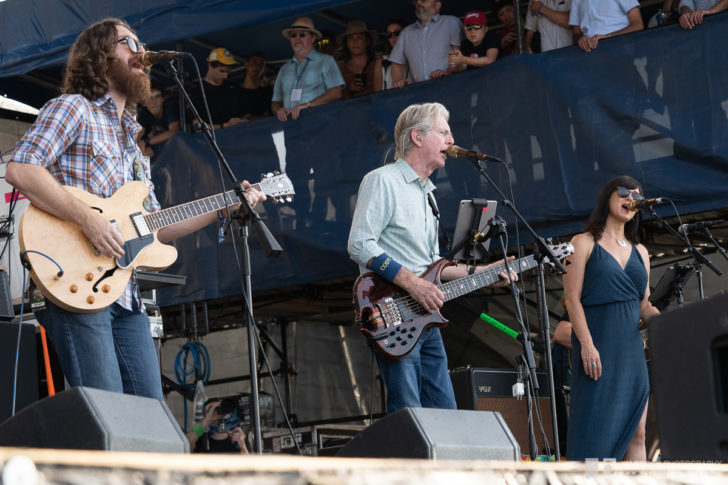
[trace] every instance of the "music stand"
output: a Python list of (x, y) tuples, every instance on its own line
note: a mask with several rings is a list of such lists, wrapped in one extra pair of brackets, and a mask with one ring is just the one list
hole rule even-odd
[(463, 261), (473, 263), (484, 262), (489, 259), (488, 252), (491, 240), (487, 236), (489, 229), (489, 223), (495, 215), (497, 207), (497, 201), (481, 199), (473, 199), (471, 200), (462, 200), (459, 205), (453, 239), (453, 246), (447, 258), (459, 262)]

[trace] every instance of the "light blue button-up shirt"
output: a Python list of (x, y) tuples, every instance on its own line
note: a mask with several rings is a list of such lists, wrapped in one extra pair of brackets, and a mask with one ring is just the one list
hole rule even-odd
[(686, 7), (690, 8), (691, 11), (695, 11), (698, 9), (706, 9), (706, 10), (711, 8), (721, 0), (681, 0), (680, 5), (679, 3), (679, 8)]
[(569, 24), (579, 26), (583, 34), (590, 37), (596, 35), (606, 35), (620, 30), (626, 27), (630, 24), (627, 13), (634, 8), (639, 6), (638, 0), (573, 0), (570, 13)]
[(428, 179), (423, 181), (405, 160), (399, 159), (393, 164), (389, 164), (374, 170), (365, 176), (359, 188), (357, 203), (348, 242), (348, 249), (351, 259), (358, 264), (362, 273), (369, 271), (366, 265), (369, 260), (386, 252), (391, 257), (417, 276), (421, 274), (439, 257), (439, 247), (437, 235), (437, 221), (428, 202), (427, 194), (435, 190), (435, 185)]
[[(295, 56), (288, 62), (281, 67), (275, 82), (272, 100), (274, 102), (282, 102), (284, 107), (289, 109), (316, 99), (330, 89), (337, 86), (344, 86), (345, 82), (338, 66), (333, 57), (313, 50), (300, 62)], [(293, 89), (302, 89), (299, 101), (291, 101), (291, 94)]]
[(398, 64), (408, 65), (411, 73), (419, 81), (427, 80), (432, 72), (439, 70), (447, 71), (449, 64), (448, 54), (452, 45), (460, 46), (463, 26), (457, 17), (447, 15), (437, 15), (429, 19), (426, 26), (422, 26), (420, 21), (411, 24), (402, 31), (388, 59)]

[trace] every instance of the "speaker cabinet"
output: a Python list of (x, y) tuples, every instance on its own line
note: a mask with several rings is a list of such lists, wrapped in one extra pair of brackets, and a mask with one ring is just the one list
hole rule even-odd
[(404, 408), (377, 421), (356, 436), (336, 454), (342, 457), (402, 458), (462, 459), (520, 460), (520, 450), (516, 441), (499, 413), (485, 413), (473, 411), (420, 408)]
[(0, 424), (0, 446), (32, 447), (62, 449), (107, 450), (114, 451), (190, 452), (188, 441), (164, 402), (154, 399), (110, 392), (84, 387), (75, 387), (51, 397), (43, 399), (27, 407), (13, 417)]
[(655, 401), (655, 407), (662, 459), (685, 461), (717, 461), (728, 462), (728, 293), (699, 302), (686, 305), (653, 318), (649, 322), (649, 337), (651, 353), (650, 372), (651, 386)]
[[(33, 324), (25, 323), (22, 325), (18, 364), (18, 371), (16, 389), (16, 399), (15, 408), (16, 412), (38, 400), (39, 396), (39, 385), (36, 346), (36, 329)], [(18, 341), (18, 324), (9, 323), (0, 321), (0, 422), (12, 415), (13, 386), (16, 350)]]
[[(450, 373), (458, 408), (463, 409), (497, 412), (501, 414), (508, 427), (517, 441), (523, 453), (528, 453), (530, 449), (529, 440), (527, 398), (518, 399), (512, 396), (512, 387), (517, 381), (517, 371), (510, 369), (476, 368), (469, 367), (464, 369), (456, 369)], [(553, 420), (548, 396), (536, 398), (537, 405), (541, 415), (543, 426), (551, 451), (554, 447)], [(533, 414), (534, 430), (539, 454), (545, 454), (545, 445), (543, 436), (536, 417), (536, 408), (534, 407)], [(539, 395), (548, 394), (548, 380), (546, 372), (537, 372), (537, 377), (539, 384)]]

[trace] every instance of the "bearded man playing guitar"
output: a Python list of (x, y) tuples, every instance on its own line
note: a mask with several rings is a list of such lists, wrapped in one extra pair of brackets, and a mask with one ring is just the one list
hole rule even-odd
[[(445, 165), (446, 151), (454, 142), (448, 123), (449, 111), (439, 103), (409, 105), (399, 116), (395, 128), (396, 162), (376, 169), (365, 176), (360, 187), (348, 243), (350, 258), (358, 264), (362, 273), (371, 271), (405, 291), (428, 313), (436, 312), (443, 304), (445, 296), (436, 285), (419, 276), (439, 258), (437, 218), (434, 213), (435, 203), (431, 193), (435, 188), (429, 177), (435, 170)], [(398, 360), (387, 357), (380, 352), (376, 354), (379, 368), (387, 389), (387, 411), (391, 413), (404, 407), (456, 408), (454, 393), (448, 372), (447, 359), (439, 328), (429, 326), (422, 333), (413, 349)], [(442, 280), (450, 280), (467, 276), (468, 272), (464, 265), (446, 266), (440, 275)], [(502, 271), (497, 286), (508, 285), (507, 272)]]
[[(117, 259), (124, 255), (125, 240), (109, 220), (64, 189), (62, 185), (77, 187), (102, 198), (110, 197), (127, 182), (134, 184), (145, 183), (150, 189), (143, 205), (148, 212), (159, 210), (149, 173), (149, 160), (140, 153), (136, 140), (140, 126), (133, 117), (136, 104), (151, 95), (148, 72), (141, 62), (144, 46), (127, 23), (119, 19), (105, 19), (90, 26), (82, 33), (71, 48), (64, 80), (63, 95), (48, 102), (31, 128), (19, 142), (6, 173), (6, 179), (29, 199), (34, 206), (57, 218), (76, 225), (99, 256)], [(163, 399), (157, 355), (133, 273), (120, 298), (106, 308), (78, 313), (61, 308), (49, 299), (44, 325), (54, 343), (65, 376), (72, 386), (82, 385), (112, 391)], [(214, 211), (160, 228), (155, 238), (164, 243), (198, 230), (217, 219)], [(261, 192), (251, 189), (244, 193), (251, 206), (266, 198)], [(96, 277), (90, 271), (88, 280)]]

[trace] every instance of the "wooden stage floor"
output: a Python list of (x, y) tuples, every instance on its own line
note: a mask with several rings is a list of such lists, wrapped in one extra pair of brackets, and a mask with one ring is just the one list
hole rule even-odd
[(521, 485), (643, 484), (728, 485), (728, 465), (712, 463), (589, 463), (565, 462), (559, 463), (480, 461), (354, 459), (292, 456), (284, 455), (241, 456), (235, 455), (201, 455), (0, 448), (0, 462), (3, 485), (127, 485), (232, 485), (236, 484), (277, 485), (327, 485), (350, 484), (402, 485), (417, 484), (454, 485), (484, 485), (488, 484)]

